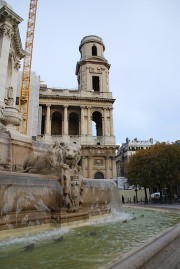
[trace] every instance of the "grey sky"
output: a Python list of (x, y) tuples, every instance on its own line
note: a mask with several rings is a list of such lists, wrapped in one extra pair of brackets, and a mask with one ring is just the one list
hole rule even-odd
[[(77, 80), (75, 74), (75, 66), (80, 57), (79, 50), (80, 41), (84, 36), (93, 34), (102, 37), (106, 48), (105, 57), (111, 65), (110, 72), (110, 90), (116, 100), (114, 107), (114, 126), (117, 144), (124, 143), (127, 136), (131, 139), (136, 137), (141, 140), (146, 140), (151, 137), (158, 141), (174, 141), (180, 138), (180, 40), (180, 0), (93, 0), (89, 1), (79, 0), (38, 0), (37, 19), (33, 55), (32, 70), (41, 76), (41, 80), (45, 81), (49, 87), (77, 88)], [(20, 26), (21, 39), (24, 47), (27, 21), (30, 0), (10, 0), (7, 1), (24, 20)]]

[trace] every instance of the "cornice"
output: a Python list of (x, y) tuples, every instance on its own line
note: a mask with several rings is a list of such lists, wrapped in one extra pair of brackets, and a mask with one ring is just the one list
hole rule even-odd
[(6, 6), (3, 6), (0, 10), (0, 22), (8, 21), (12, 23), (14, 26), (14, 24), (17, 25), (23, 21), (23, 19), (10, 9)]
[(18, 24), (22, 22), (23, 19), (10, 9), (8, 7), (4, 6), (0, 9), (0, 20), (2, 32), (1, 30), (1, 33), (8, 33), (4, 31), (4, 28), (10, 28), (6, 25), (6, 22), (10, 25), (12, 26), (11, 33), (12, 31), (12, 34), (8, 34), (9, 38), (13, 38), (16, 50), (18, 55), (20, 59), (24, 57), (25, 56), (25, 52), (22, 48), (22, 45), (19, 31)]
[(119, 147), (119, 145), (114, 145), (116, 144), (112, 145), (99, 145), (101, 146), (95, 145), (81, 145), (81, 149), (82, 148), (86, 149), (84, 148), (92, 149), (99, 149), (97, 148), (101, 149), (105, 149), (103, 148), (108, 149), (113, 148), (114, 149), (118, 149)]
[(18, 26), (16, 26), (12, 27), (14, 28), (14, 35), (13, 37), (17, 53), (20, 59), (24, 58), (26, 54), (27, 53), (23, 50), (22, 45), (22, 44), (21, 40)]
[(92, 97), (77, 97), (73, 96), (75, 97), (71, 96), (61, 96), (55, 95), (57, 96), (51, 95), (46, 95), (40, 94), (39, 97), (41, 99), (54, 99), (67, 100), (67, 99), (71, 100), (75, 100), (80, 101), (78, 100), (85, 101), (89, 101), (104, 102), (108, 102), (106, 101), (113, 103), (115, 102), (115, 99), (110, 98), (106, 98)]
[(96, 56), (87, 56), (89, 57), (84, 57), (80, 59), (81, 60), (76, 63), (76, 67), (75, 74), (78, 75), (79, 70), (80, 66), (85, 64), (87, 63), (100, 64), (106, 66), (109, 70), (111, 65), (108, 62), (104, 57)]

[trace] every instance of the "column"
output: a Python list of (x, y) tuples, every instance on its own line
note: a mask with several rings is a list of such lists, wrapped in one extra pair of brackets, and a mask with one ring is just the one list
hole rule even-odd
[(110, 111), (110, 135), (113, 136), (114, 136), (114, 132), (113, 123), (113, 108), (111, 108)]
[(107, 121), (106, 108), (104, 108), (103, 111), (103, 119), (104, 117), (103, 124), (103, 135), (106, 136), (107, 134)]
[(47, 105), (47, 109), (46, 122), (46, 133), (47, 135), (51, 135), (51, 126), (50, 111), (50, 106), (52, 105)]
[(9, 53), (10, 49), (11, 37), (13, 33), (12, 26), (7, 21), (5, 22), (0, 27), (0, 123), (3, 119), (3, 110), (5, 106), (4, 100), (6, 93), (6, 82), (8, 66)]
[(84, 107), (81, 107), (81, 128), (80, 135), (84, 135)]
[(112, 157), (112, 178), (115, 178), (113, 179), (117, 178), (116, 167), (116, 158), (114, 157)]
[(92, 157), (89, 157), (88, 160), (88, 177), (91, 178), (92, 178), (92, 161), (93, 161)]
[(109, 169), (110, 171), (109, 162), (109, 157), (106, 156), (105, 159), (105, 168), (106, 174), (106, 178), (109, 179)]
[(92, 127), (91, 114), (91, 107), (88, 107), (88, 135), (92, 135)]
[(64, 106), (64, 135), (68, 135), (68, 121), (67, 110), (68, 106)]

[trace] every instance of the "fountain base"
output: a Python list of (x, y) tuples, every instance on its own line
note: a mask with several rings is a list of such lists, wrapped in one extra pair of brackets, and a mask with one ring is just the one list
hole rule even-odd
[[(110, 203), (112, 202), (112, 191), (115, 187), (113, 180), (103, 180), (83, 179), (83, 199), (78, 211), (76, 212), (68, 212), (68, 209), (63, 202), (63, 187), (61, 187), (60, 180), (57, 176), (49, 175), (42, 175), (32, 174), (1, 171), (0, 176), (0, 238), (8, 234), (8, 238), (13, 234), (30, 231), (36, 231), (37, 229), (41, 230), (43, 227), (49, 229), (49, 227), (66, 227), (88, 223), (90, 219), (107, 215), (111, 213)], [(8, 231), (8, 233), (3, 232)]]

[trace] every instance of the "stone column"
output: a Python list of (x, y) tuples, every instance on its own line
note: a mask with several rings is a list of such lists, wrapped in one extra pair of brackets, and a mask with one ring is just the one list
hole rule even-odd
[(107, 134), (107, 117), (106, 108), (104, 108), (103, 113), (103, 136), (106, 136)]
[(47, 105), (47, 109), (46, 122), (46, 133), (47, 135), (51, 135), (51, 126), (50, 111), (50, 106), (52, 105)]
[(114, 132), (113, 123), (113, 108), (111, 108), (110, 111), (110, 135), (113, 136), (114, 136)]
[(92, 162), (93, 160), (91, 156), (89, 156), (88, 161), (88, 177), (91, 178), (92, 178)]
[(20, 63), (20, 59), (17, 59), (17, 56), (16, 59), (14, 62), (14, 66), (12, 80), (12, 86), (14, 90), (14, 98), (16, 104), (17, 89), (18, 73), (21, 66)]
[(91, 107), (88, 107), (88, 135), (92, 135), (92, 127), (91, 114)]
[(3, 22), (5, 23), (0, 26), (0, 123), (3, 118), (3, 110), (5, 106), (4, 100), (6, 93), (6, 82), (8, 67), (9, 53), (10, 49), (11, 37), (13, 33), (12, 29), (12, 25), (7, 22)]
[(105, 158), (105, 165), (106, 175), (105, 175), (108, 180), (109, 178), (109, 167), (110, 169), (109, 162), (109, 158), (107, 155)]
[(112, 157), (112, 178), (117, 178), (116, 167), (116, 161), (115, 157)]
[(84, 135), (84, 107), (81, 107), (81, 128), (80, 135)]
[(64, 135), (68, 135), (68, 119), (67, 112), (68, 106), (64, 106)]

